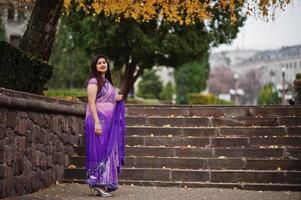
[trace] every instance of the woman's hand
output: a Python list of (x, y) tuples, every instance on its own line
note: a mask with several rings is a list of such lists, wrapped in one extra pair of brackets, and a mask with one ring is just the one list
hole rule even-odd
[(123, 99), (123, 95), (117, 95), (116, 97), (116, 101), (121, 101)]
[(100, 123), (101, 122), (96, 122), (95, 125), (95, 131), (96, 135), (101, 135), (102, 133), (102, 129)]

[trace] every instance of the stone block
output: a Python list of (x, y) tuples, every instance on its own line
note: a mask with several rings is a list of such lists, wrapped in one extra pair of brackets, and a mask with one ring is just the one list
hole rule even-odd
[(14, 112), (7, 112), (6, 115), (6, 126), (11, 127), (9, 128), (15, 129), (15, 128), (17, 124), (17, 114)]
[(131, 117), (126, 117), (126, 122), (128, 126), (139, 125), (146, 125), (146, 117), (137, 117), (129, 116)]
[(283, 127), (270, 127), (266, 128), (262, 127), (258, 128), (250, 127), (242, 127), (244, 128), (234, 127), (226, 128), (222, 127), (221, 129), (220, 127), (220, 131), (219, 135), (222, 136), (233, 136), (238, 137), (236, 136), (247, 137), (251, 137), (266, 136), (270, 137), (275, 136), (280, 136), (284, 135), (285, 131)]
[(158, 146), (162, 145), (168, 147), (176, 147), (176, 146), (180, 147), (191, 146), (200, 147), (204, 147), (210, 144), (210, 143), (209, 139), (205, 138), (196, 138), (178, 137), (145, 137), (144, 141), (146, 142), (144, 143), (137, 143), (141, 145), (152, 146)]
[(0, 164), (3, 164), (5, 162), (4, 157), (5, 153), (4, 149), (5, 151), (4, 142), (5, 141), (0, 141)]
[(59, 133), (60, 132), (59, 127), (59, 116), (55, 115), (52, 117), (52, 123), (50, 125), (51, 128), (50, 131), (55, 133)]
[(217, 117), (224, 116), (224, 111), (222, 109), (209, 107), (204, 107), (200, 108), (192, 108), (190, 111), (191, 116), (208, 117)]
[[(167, 157), (174, 156), (175, 152), (174, 148), (155, 147), (152, 148), (146, 147), (126, 147), (126, 155), (131, 156), (131, 155), (138, 156), (158, 156)], [(85, 153), (84, 149), (81, 149), (79, 153), (81, 154), (79, 155), (84, 155)]]
[(28, 118), (28, 113), (23, 111), (18, 111), (17, 113), (17, 117), (20, 118), (26, 118), (24, 119)]
[(221, 170), (217, 171), (211, 171), (211, 182), (222, 182), (227, 183), (225, 182), (238, 183), (244, 182), (249, 183), (282, 183), (286, 182), (283, 172), (271, 171), (224, 171)]
[(279, 117), (279, 124), (282, 126), (301, 126), (301, 116), (289, 116), (285, 117)]
[(274, 137), (272, 138), (250, 138), (250, 144), (254, 146), (272, 146), (270, 145), (277, 146), (293, 146), (297, 147), (298, 145), (300, 148), (301, 144), (301, 137)]
[(8, 128), (6, 133), (6, 137), (4, 139), (5, 145), (8, 145), (15, 142), (15, 134), (13, 130), (9, 128)]
[(132, 161), (132, 165), (129, 165), (130, 160), (128, 160), (132, 158), (129, 158), (126, 160), (127, 166), (131, 167), (144, 168), (168, 168), (187, 169), (204, 169), (205, 167), (205, 161), (204, 159), (190, 158), (189, 159), (183, 158), (151, 158), (143, 157), (139, 157), (137, 158), (133, 158), (131, 159), (135, 159), (134, 164)]
[(17, 136), (15, 139), (16, 157), (17, 156), (24, 156), (25, 152), (25, 151), (27, 148), (27, 146), (25, 136), (20, 136), (22, 137)]
[(48, 139), (47, 134), (48, 134), (44, 128), (40, 128), (38, 133), (37, 136), (37, 141), (41, 144), (47, 144), (49, 142)]
[(246, 138), (213, 138), (211, 141), (212, 148), (213, 147), (247, 147), (248, 145), (248, 139)]
[(38, 117), (36, 112), (28, 112), (28, 118), (35, 123), (37, 123), (37, 119)]
[(65, 157), (64, 152), (60, 152), (59, 155), (59, 159), (58, 163), (61, 165), (64, 165), (65, 159)]
[(6, 127), (2, 124), (0, 124), (0, 140), (2, 140), (5, 136), (6, 138), (7, 131)]
[(50, 125), (52, 121), (52, 116), (48, 114), (45, 114), (44, 117), (44, 127), (47, 129), (51, 128), (50, 127)]
[(6, 174), (6, 168), (2, 163), (0, 166), (0, 180), (3, 180)]
[(41, 166), (40, 165), (40, 154), (42, 154), (38, 151), (33, 151), (33, 164), (37, 167)]
[(65, 154), (64, 157), (64, 166), (68, 166), (69, 162), (69, 158), (68, 154)]
[(4, 188), (4, 180), (2, 179), (0, 179), (0, 198), (4, 198), (5, 196), (5, 194), (4, 191), (5, 193)]
[(24, 165), (23, 164), (23, 157), (17, 157), (15, 160), (13, 168), (14, 172), (14, 176), (18, 176), (22, 174), (23, 172)]
[(290, 136), (299, 136), (300, 138), (301, 134), (301, 127), (288, 127), (287, 130), (287, 135)]
[(170, 181), (170, 170), (164, 169), (131, 169), (127, 168), (129, 169), (124, 169), (121, 173), (120, 179), (139, 180), (159, 181)]
[(287, 158), (294, 159), (301, 159), (301, 148), (287, 148), (285, 152)]
[(209, 148), (175, 148), (175, 156), (182, 157), (192, 157), (207, 158), (211, 158), (213, 155), (213, 149)]
[(25, 136), (26, 142), (30, 147), (30, 143), (31, 145), (33, 142), (33, 131), (30, 131), (28, 132), (27, 133)]
[(253, 118), (255, 117), (236, 117), (232, 118), (212, 118), (212, 126), (278, 126), (278, 118), (276, 117), (255, 118)]
[(9, 143), (11, 144), (8, 144), (5, 146), (4, 157), (7, 166), (13, 166), (14, 159), (15, 153), (15, 144), (13, 143)]
[(15, 194), (14, 185), (15, 183), (13, 175), (13, 168), (11, 167), (6, 167), (6, 172), (4, 180), (4, 191), (5, 191), (4, 193), (9, 196)]
[(244, 165), (244, 161), (241, 159), (235, 159), (223, 158), (221, 159), (207, 159), (206, 166), (207, 169), (243, 169)]
[(7, 110), (3, 109), (0, 109), (0, 123), (3, 124), (1, 123), (6, 124), (6, 114)]
[(182, 129), (182, 133), (181, 135), (185, 137), (191, 136), (196, 137), (213, 137), (217, 136), (218, 129), (216, 128), (211, 128), (207, 127), (205, 128), (186, 128)]
[(246, 161), (246, 169), (266, 170), (296, 170), (301, 171), (301, 160), (290, 160), (278, 159), (273, 160), (261, 159), (249, 159), (247, 160)]
[(41, 153), (40, 156), (40, 163), (39, 167), (42, 169), (45, 169), (47, 164), (46, 158), (47, 160), (45, 153)]
[(283, 155), (283, 151), (284, 152), (282, 148), (230, 148), (232, 149), (226, 148), (218, 148), (214, 149), (214, 156), (218, 158), (219, 157), (224, 156), (222, 157), (238, 158), (236, 157), (242, 158), (240, 157), (255, 158), (261, 158), (280, 157), (280, 159)]
[(47, 158), (46, 162), (47, 160), (47, 167), (52, 167), (53, 163), (53, 156), (52, 155), (48, 155)]
[(26, 123), (27, 120), (25, 119), (18, 118), (18, 120), (17, 124), (15, 128), (17, 136), (18, 135), (25, 135), (27, 130)]
[(24, 186), (24, 182), (23, 177), (17, 176), (18, 177), (14, 177), (15, 181), (15, 191), (17, 195), (21, 195), (25, 193)]
[(250, 108), (250, 110), (252, 114), (252, 116), (288, 116), (300, 116), (301, 114), (301, 108), (294, 107), (288, 108), (290, 107), (269, 107), (265, 108), (261, 107), (252, 107), (254, 108)]
[(209, 171), (205, 170), (185, 170), (172, 170), (171, 173), (171, 177), (172, 181), (178, 181), (195, 182), (204, 182), (209, 181)]
[(45, 122), (44, 115), (39, 113), (40, 114), (37, 114), (36, 124), (40, 127), (42, 128), (45, 127)]

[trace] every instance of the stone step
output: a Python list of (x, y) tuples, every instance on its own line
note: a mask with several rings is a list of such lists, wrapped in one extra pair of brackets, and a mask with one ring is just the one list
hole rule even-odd
[[(301, 171), (271, 170), (207, 170), (176, 169), (148, 168), (123, 168), (121, 174), (120, 179), (123, 180), (163, 181), (170, 181), (174, 182), (178, 181), (189, 182), (204, 182), (221, 183), (219, 182), (228, 183), (280, 183), (301, 184)], [(65, 169), (65, 179), (85, 179), (86, 173), (84, 168), (76, 168), (72, 169)]]
[[(173, 187), (196, 188), (218, 188), (241, 189), (247, 190), (270, 191), (301, 191), (301, 184), (297, 184), (273, 183), (274, 184), (268, 183), (221, 183), (199, 182), (187, 182), (179, 181), (175, 182), (169, 181), (156, 181), (136, 180), (119, 180), (119, 184), (123, 185), (142, 186), (165, 187)], [(85, 184), (85, 180), (83, 179), (64, 179), (63, 182), (68, 183), (74, 183)]]
[[(125, 167), (128, 168), (134, 167), (137, 168), (165, 168), (188, 169), (232, 169), (267, 170), (296, 170), (301, 171), (301, 159), (296, 160), (280, 159), (263, 159), (229, 158), (202, 158), (180, 157), (149, 157), (142, 156), (138, 157), (125, 157)], [(85, 161), (85, 156), (75, 156), (70, 158), (70, 163), (78, 168), (84, 167)]]
[(181, 136), (186, 137), (190, 136), (195, 137), (217, 137), (217, 136), (221, 137), (225, 136), (225, 137), (229, 136), (242, 137), (252, 137), (265, 136), (269, 137), (278, 136), (285, 136), (283, 135), (292, 136), (301, 136), (301, 127), (287, 128), (287, 130), (283, 127), (208, 127), (204, 128), (196, 127), (198, 128), (170, 127), (148, 127), (126, 126), (126, 136), (134, 136), (132, 135), (140, 136), (170, 136), (168, 135), (177, 136)]
[[(191, 137), (212, 138), (219, 137), (217, 138), (228, 137), (233, 137), (237, 138), (242, 137), (244, 138), (249, 137), (249, 138), (254, 137), (264, 137), (287, 136), (287, 137), (294, 136), (301, 136), (301, 126), (297, 127), (287, 127), (289, 128), (283, 127), (219, 127), (221, 128), (215, 127), (198, 128), (170, 127), (147, 127), (128, 126), (126, 129), (126, 136), (162, 136)], [(85, 145), (85, 139), (83, 134), (79, 139), (80, 141), (80, 145)]]
[(126, 122), (127, 126), (143, 125), (144, 126), (154, 126), (185, 127), (207, 127), (212, 126), (216, 127), (221, 126), (301, 126), (301, 117), (292, 116), (290, 117), (232, 117), (228, 118), (222, 117), (215, 117), (211, 118), (205, 117), (148, 117), (126, 116)]
[(129, 146), (138, 146), (136, 145), (145, 146), (154, 146), (177, 147), (182, 147), (186, 146), (190, 147), (211, 147), (215, 148), (228, 147), (251, 147), (274, 146), (288, 146), (286, 147), (292, 146), (296, 147), (301, 146), (301, 137), (274, 137), (270, 138), (264, 137), (259, 138), (259, 137), (255, 138), (239, 137), (240, 138), (234, 137), (210, 138), (204, 137), (206, 138), (196, 137), (180, 137), (172, 136), (168, 137), (158, 136), (126, 136), (126, 144)]
[[(282, 148), (278, 147), (268, 148), (270, 147), (254, 148), (202, 148), (180, 147), (151, 147), (147, 146), (131, 147), (127, 146), (125, 149), (126, 156), (144, 156), (167, 157), (183, 157), (206, 158), (217, 158), (222, 156), (229, 158), (278, 158), (301, 159), (301, 148), (288, 148), (284, 147)], [(75, 147), (75, 154), (79, 156), (85, 156), (85, 147)]]
[(261, 117), (274, 116), (301, 116), (301, 107), (277, 106), (267, 106), (263, 107), (253, 106), (210, 106), (206, 105), (202, 106), (169, 106), (165, 105), (157, 106), (150, 106), (140, 105), (142, 106), (134, 105), (126, 105), (126, 112), (128, 116), (183, 116), (187, 117), (188, 116), (211, 117), (211, 116), (218, 117), (224, 116), (229, 117), (242, 116), (240, 117), (253, 116)]

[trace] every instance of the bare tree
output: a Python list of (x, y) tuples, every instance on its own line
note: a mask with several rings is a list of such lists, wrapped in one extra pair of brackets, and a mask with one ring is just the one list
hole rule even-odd
[(235, 86), (234, 73), (231, 69), (224, 67), (217, 67), (212, 69), (209, 77), (208, 84), (209, 92), (210, 92), (216, 95), (222, 94), (229, 93), (229, 90)]
[(238, 87), (244, 91), (244, 94), (241, 99), (241, 103), (244, 104), (250, 104), (252, 105), (256, 103), (257, 94), (258, 94), (263, 84), (262, 83), (262, 79), (261, 75), (259, 71), (255, 69), (251, 69), (253, 70), (250, 70), (246, 73), (240, 78), (238, 83)]

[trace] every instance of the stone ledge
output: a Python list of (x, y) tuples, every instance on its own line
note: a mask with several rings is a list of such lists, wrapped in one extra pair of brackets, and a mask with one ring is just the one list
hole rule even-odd
[(81, 105), (77, 107), (69, 105), (61, 105), (63, 104), (45, 102), (37, 100), (27, 100), (29, 99), (15, 97), (7, 96), (0, 94), (0, 106), (4, 108), (12, 109), (16, 109), (16, 108), (24, 110), (52, 113), (61, 114), (67, 114), (71, 115), (82, 116), (85, 114), (85, 110), (83, 105)]
[(8, 89), (1, 87), (0, 88), (0, 94), (5, 96), (18, 98), (22, 98), (30, 100), (37, 100), (51, 103), (55, 103), (60, 104), (72, 106), (80, 106), (83, 104), (82, 102), (67, 100), (60, 99), (48, 97), (40, 95), (19, 91)]

